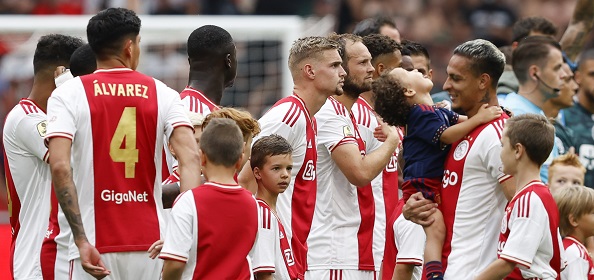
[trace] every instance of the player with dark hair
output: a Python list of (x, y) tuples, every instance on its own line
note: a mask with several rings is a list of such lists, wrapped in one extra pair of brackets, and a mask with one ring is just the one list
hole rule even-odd
[(70, 60), (70, 70), (73, 76), (75, 77), (89, 74), (93, 72), (97, 69), (96, 58), (95, 54), (91, 48), (90, 44), (85, 44), (77, 49), (73, 54)]
[(41, 245), (46, 232), (49, 215), (51, 188), (51, 179), (48, 161), (48, 152), (43, 139), (46, 133), (47, 120), (46, 111), (48, 98), (56, 87), (54, 80), (54, 72), (58, 66), (64, 65), (68, 66), (71, 54), (83, 43), (81, 39), (59, 34), (52, 34), (41, 37), (37, 44), (33, 59), (34, 69), (33, 87), (29, 96), (20, 100), (18, 104), (10, 111), (6, 118), (3, 131), (4, 163), (8, 193), (8, 205), (12, 235), (9, 265), (11, 276), (15, 279), (41, 278), (42, 274), (40, 259)]
[(162, 213), (161, 168), (163, 139), (168, 138), (178, 157), (182, 189), (189, 189), (199, 185), (199, 156), (191, 125), (177, 93), (158, 80), (135, 71), (138, 64), (140, 52), (140, 20), (133, 11), (122, 8), (109, 8), (92, 17), (87, 26), (88, 41), (97, 57), (97, 71), (68, 81), (53, 92), (48, 103), (48, 128), (46, 138), (49, 143), (51, 174), (57, 198), (72, 230), (72, 240), (78, 249), (70, 255), (72, 277), (79, 279), (100, 278), (110, 275), (115, 279), (141, 278), (146, 279), (159, 279), (160, 261), (150, 259), (146, 252), (152, 243), (160, 239), (163, 225)]
[(392, 19), (386, 16), (382, 15), (378, 15), (364, 20), (358, 23), (353, 30), (353, 34), (363, 37), (372, 34), (380, 34), (385, 35), (393, 39), (399, 44), (401, 40), (400, 32), (399, 32), (395, 23)]

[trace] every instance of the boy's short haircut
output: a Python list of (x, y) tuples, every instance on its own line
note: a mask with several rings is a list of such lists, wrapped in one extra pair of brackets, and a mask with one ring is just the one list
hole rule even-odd
[(266, 162), (266, 157), (270, 156), (292, 154), (293, 150), (290, 144), (286, 139), (281, 136), (276, 134), (268, 135), (257, 140), (252, 147), (250, 163), (252, 170), (257, 167), (262, 168)]
[(586, 173), (586, 169), (581, 162), (578, 156), (574, 153), (568, 153), (554, 158), (550, 165), (548, 170), (549, 172), (549, 178), (553, 177), (553, 172), (554, 174), (553, 168), (554, 166), (559, 165), (572, 166), (580, 169), (582, 173)]
[(548, 158), (554, 145), (555, 133), (553, 125), (542, 115), (528, 113), (510, 118), (505, 124), (506, 132), (505, 136), (509, 138), (512, 149), (517, 143), (522, 144), (525, 148), (527, 156), (540, 167)]
[(594, 189), (582, 186), (569, 186), (561, 189), (554, 194), (554, 198), (558, 207), (560, 220), (559, 225), (560, 232), (563, 237), (573, 232), (573, 227), (570, 223), (569, 219), (569, 215), (573, 215), (574, 219), (578, 219), (584, 215), (594, 212)]
[(216, 165), (222, 165), (226, 167), (233, 167), (240, 159), (243, 153), (244, 143), (243, 137), (239, 128), (234, 120), (222, 118), (216, 118), (211, 120), (208, 126), (206, 126), (201, 137), (200, 144), (200, 148), (207, 157), (210, 162)]
[(234, 120), (239, 127), (242, 133), (244, 141), (246, 142), (250, 136), (253, 137), (260, 133), (261, 130), (259, 124), (256, 119), (254, 119), (250, 113), (246, 111), (240, 110), (234, 108), (226, 107), (212, 112), (205, 118), (203, 123), (203, 127), (205, 127), (215, 118), (225, 118), (229, 119)]

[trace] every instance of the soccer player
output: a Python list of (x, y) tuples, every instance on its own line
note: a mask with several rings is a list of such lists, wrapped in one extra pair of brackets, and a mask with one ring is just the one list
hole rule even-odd
[(278, 135), (271, 135), (260, 138), (252, 147), (252, 156), (250, 162), (258, 184), (257, 200), (259, 207), (259, 219), (258, 236), (253, 250), (251, 254), (254, 273), (257, 279), (304, 279), (299, 276), (285, 228), (276, 212), (277, 196), (285, 191), (291, 180), (291, 172), (293, 163), (291, 146), (286, 139)]
[(570, 186), (583, 186), (586, 170), (580, 161), (578, 156), (573, 153), (568, 153), (554, 159), (549, 167), (549, 187), (552, 193), (554, 194), (561, 189)]
[[(511, 177), (503, 173), (499, 155), (501, 148), (500, 138), (504, 123), (508, 116), (506, 112), (499, 118), (475, 129), (461, 140), (453, 144), (445, 161), (441, 192), (442, 200), (441, 209), (446, 227), (446, 236), (442, 253), (442, 262), (444, 269), (444, 279), (470, 279), (497, 258), (497, 241), (506, 200), (511, 198), (516, 190), (512, 182), (505, 181)], [(447, 68), (448, 78), (443, 88), (452, 96), (453, 107), (460, 108), (470, 117), (474, 116), (483, 104), (498, 105), (495, 87), (505, 65), (504, 55), (491, 42), (478, 39), (463, 43), (456, 48)], [(403, 214), (406, 218), (422, 225), (430, 224), (432, 220), (427, 218), (435, 209), (435, 203), (423, 198), (421, 192), (412, 195), (403, 207)]]
[[(200, 140), (203, 130), (203, 126), (205, 118), (202, 114), (190, 111), (188, 111), (187, 114), (191, 124), (192, 124), (194, 131), (194, 138), (197, 144), (199, 144)], [(174, 170), (169, 177), (164, 180), (162, 184), (164, 185), (173, 184), (179, 184), (180, 176), (177, 170)], [(169, 150), (173, 157), (176, 158), (175, 152), (172, 146), (168, 145)], [(165, 208), (169, 208), (172, 206), (167, 207), (164, 205)]]
[(74, 78), (55, 90), (48, 102), (48, 128), (46, 138), (49, 142), (50, 166), (56, 196), (72, 230), (71, 257), (71, 274), (78, 279), (111, 276), (115, 279), (137, 278), (158, 280), (161, 267), (159, 261), (149, 259), (146, 251), (152, 243), (160, 238), (162, 229), (161, 172), (163, 137), (168, 137), (180, 161), (181, 187), (190, 188), (199, 185), (199, 157), (191, 126), (179, 98), (179, 94), (159, 81), (135, 71), (140, 53), (140, 20), (133, 11), (122, 8), (109, 8), (92, 17), (87, 26), (87, 38), (97, 58), (97, 70), (92, 74)]
[(330, 97), (316, 115), (318, 123), (318, 190), (316, 200), (316, 210), (311, 233), (308, 239), (308, 270), (305, 278), (316, 279), (330, 279), (346, 277), (346, 279), (375, 279), (375, 266), (373, 252), (373, 231), (375, 216), (374, 198), (371, 181), (385, 169), (399, 143), (399, 136), (395, 128), (382, 123), (380, 132), (386, 136), (385, 142), (371, 153), (366, 154), (366, 146), (359, 132), (351, 109), (361, 93), (370, 90), (374, 69), (371, 63), (371, 55), (363, 43), (361, 37), (351, 34), (331, 35), (330, 39), (338, 41), (340, 46), (343, 65), (347, 73), (343, 87), (344, 93)]
[[(437, 203), (441, 203), (440, 190), (443, 172), (443, 164), (451, 143), (458, 141), (472, 130), (501, 116), (502, 110), (497, 106), (488, 107), (485, 103), (472, 118), (461, 116), (449, 110), (436, 107), (431, 99), (430, 92), (433, 84), (428, 77), (415, 70), (410, 72), (401, 68), (397, 68), (385, 74), (374, 82), (373, 91), (376, 96), (376, 110), (386, 123), (396, 126), (405, 127), (407, 133), (404, 139), (404, 183), (401, 188), (404, 202), (414, 193), (420, 191), (426, 197)], [(425, 247), (425, 268), (428, 279), (443, 279), (443, 270), (441, 266), (441, 250), (445, 233), (443, 218), (440, 211), (436, 211), (432, 217), (435, 221), (429, 226), (424, 227), (427, 238), (427, 243)], [(404, 235), (396, 237), (404, 239)], [(423, 244), (417, 244), (420, 248)]]
[[(342, 60), (338, 52), (338, 44), (324, 37), (314, 37), (301, 38), (295, 41), (291, 48), (289, 56), (289, 69), (293, 78), (294, 85), (293, 94), (280, 100), (263, 116), (259, 120), (262, 131), (255, 140), (268, 135), (277, 134), (285, 138), (290, 143), (293, 150), (293, 159), (292, 180), (286, 191), (278, 195), (277, 213), (282, 223), (287, 229), (287, 235), (292, 247), (296, 262), (300, 267), (300, 273), (305, 274), (307, 259), (307, 249), (306, 242), (310, 232), (316, 202), (317, 180), (317, 150), (316, 121), (313, 117), (319, 110), (329, 96), (341, 93), (344, 80), (345, 72), (341, 65)], [(246, 164), (239, 176), (239, 183), (255, 194), (257, 188), (254, 176), (250, 166)]]
[(553, 125), (542, 115), (528, 113), (510, 118), (506, 122), (502, 138), (501, 160), (503, 164), (503, 172), (514, 177), (516, 185), (516, 194), (507, 204), (501, 226), (498, 247), (498, 259), (491, 263), (476, 279), (557, 279), (563, 266), (561, 258), (563, 247), (559, 230), (559, 214), (555, 201), (548, 188), (540, 179), (540, 173), (541, 165), (545, 162), (553, 147), (555, 137)]
[[(41, 255), (41, 267), (44, 279), (67, 279), (69, 275), (69, 265), (68, 250), (71, 233), (70, 228), (56, 197), (55, 192), (51, 191), (51, 210), (46, 234), (43, 241)], [(55, 74), (59, 75), (56, 79), (56, 86), (58, 87), (61, 79), (63, 84), (64, 82), (75, 77), (92, 73), (96, 70), (96, 58), (89, 44), (85, 44), (75, 50), (70, 58), (69, 73), (64, 66), (59, 66)]]
[[(374, 261), (376, 273), (379, 273), (384, 252), (386, 228), (386, 221), (394, 210), (398, 199), (398, 155), (399, 147), (393, 153), (388, 164), (384, 169), (371, 183), (373, 191), (375, 204), (375, 214), (373, 244)], [(389, 37), (378, 34), (371, 34), (363, 37), (363, 43), (367, 48), (372, 56), (371, 63), (375, 70), (373, 73), (373, 79), (378, 78), (383, 72), (388, 71), (400, 66), (402, 61), (400, 52), (401, 46), (395, 41)], [(352, 108), (352, 112), (357, 124), (361, 137), (366, 144), (366, 153), (370, 153), (381, 145), (380, 141), (374, 137), (374, 131), (379, 125), (374, 108), (375, 97), (373, 91), (366, 91), (361, 94)], [(401, 129), (397, 129), (400, 139), (402, 139)]]
[(566, 267), (561, 273), (561, 279), (565, 280), (576, 279), (585, 279), (590, 280), (594, 279), (594, 264), (590, 255), (584, 244), (587, 238), (594, 236), (594, 190), (583, 186), (569, 186), (557, 191), (553, 195), (558, 208), (560, 218), (559, 223), (560, 234), (564, 236), (563, 243), (565, 251), (564, 260), (566, 263)]
[(33, 59), (34, 71), (34, 78), (31, 93), (27, 98), (21, 99), (17, 105), (9, 112), (6, 118), (3, 131), (4, 163), (8, 193), (8, 205), (12, 235), (9, 261), (11, 277), (15, 279), (42, 279), (40, 256), (42, 242), (47, 229), (47, 224), (49, 217), (51, 186), (51, 179), (48, 161), (48, 152), (43, 139), (46, 134), (47, 119), (46, 115), (47, 101), (53, 89), (55, 89), (54, 72), (58, 66), (64, 65), (68, 66), (70, 57), (75, 50), (83, 44), (82, 40), (68, 36), (57, 34), (41, 36), (37, 44)]
[[(187, 110), (201, 114), (205, 117), (212, 112), (219, 109), (220, 102), (225, 88), (232, 86), (236, 76), (237, 68), (236, 49), (235, 44), (230, 34), (224, 29), (220, 27), (212, 25), (205, 25), (194, 30), (187, 39), (187, 46), (188, 60), (190, 65), (188, 86), (179, 94), (182, 102)], [(177, 161), (172, 157), (170, 151), (165, 146), (166, 166), (164, 164), (162, 172), (166, 175), (173, 173), (178, 167)]]
[(242, 161), (244, 142), (240, 129), (232, 119), (214, 118), (205, 128), (201, 138), (200, 145), (202, 170), (207, 179), (206, 183), (182, 194), (173, 206), (162, 251), (159, 257), (165, 260), (163, 268), (163, 279), (251, 279), (252, 271), (248, 255), (255, 242), (258, 229), (258, 212), (257, 205), (250, 192), (239, 186), (233, 178)]

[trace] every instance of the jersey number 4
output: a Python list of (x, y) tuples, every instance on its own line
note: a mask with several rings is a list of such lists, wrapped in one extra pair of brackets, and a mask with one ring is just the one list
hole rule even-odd
[(114, 162), (123, 162), (125, 165), (125, 178), (135, 178), (135, 166), (139, 159), (139, 152), (136, 146), (137, 133), (136, 118), (136, 107), (125, 107), (110, 143), (110, 156)]

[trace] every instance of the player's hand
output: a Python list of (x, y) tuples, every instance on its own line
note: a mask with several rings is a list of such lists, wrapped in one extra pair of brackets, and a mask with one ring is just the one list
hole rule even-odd
[[(379, 127), (381, 132), (385, 137), (383, 141), (385, 142), (388, 141), (394, 141), (397, 146), (400, 140), (398, 132), (396, 127), (388, 125), (387, 123), (381, 122)], [(377, 128), (375, 132), (374, 130), (374, 136), (377, 138), (376, 134)], [(379, 136), (382, 137), (383, 139), (383, 136)], [(378, 140), (380, 139), (379, 137)]]
[(402, 213), (405, 218), (406, 219), (423, 226), (428, 226), (432, 224), (434, 220), (431, 216), (437, 209), (437, 204), (429, 200), (424, 198), (421, 192), (417, 192), (408, 199), (403, 207)]
[(152, 259), (155, 259), (160, 253), (163, 246), (164, 241), (163, 240), (159, 240), (157, 241), (151, 245), (147, 252), (149, 253), (149, 257)]
[(67, 70), (66, 67), (62, 66), (58, 66), (54, 72), (54, 78), (56, 78), (61, 75)]
[(96, 248), (88, 242), (84, 242), (78, 246), (80, 255), (81, 262), (83, 269), (97, 279), (101, 279), (109, 275), (110, 275), (110, 271), (106, 268), (103, 262), (102, 262), (100, 254)]
[(498, 118), (502, 115), (503, 111), (500, 106), (490, 106), (487, 104), (482, 104), (478, 112), (474, 117), (478, 118), (478, 121), (482, 124), (486, 123)]
[(451, 110), (451, 102), (450, 102), (446, 100), (441, 100), (443, 101), (440, 101), (434, 104), (438, 107), (441, 108), (443, 108), (449, 110)]

